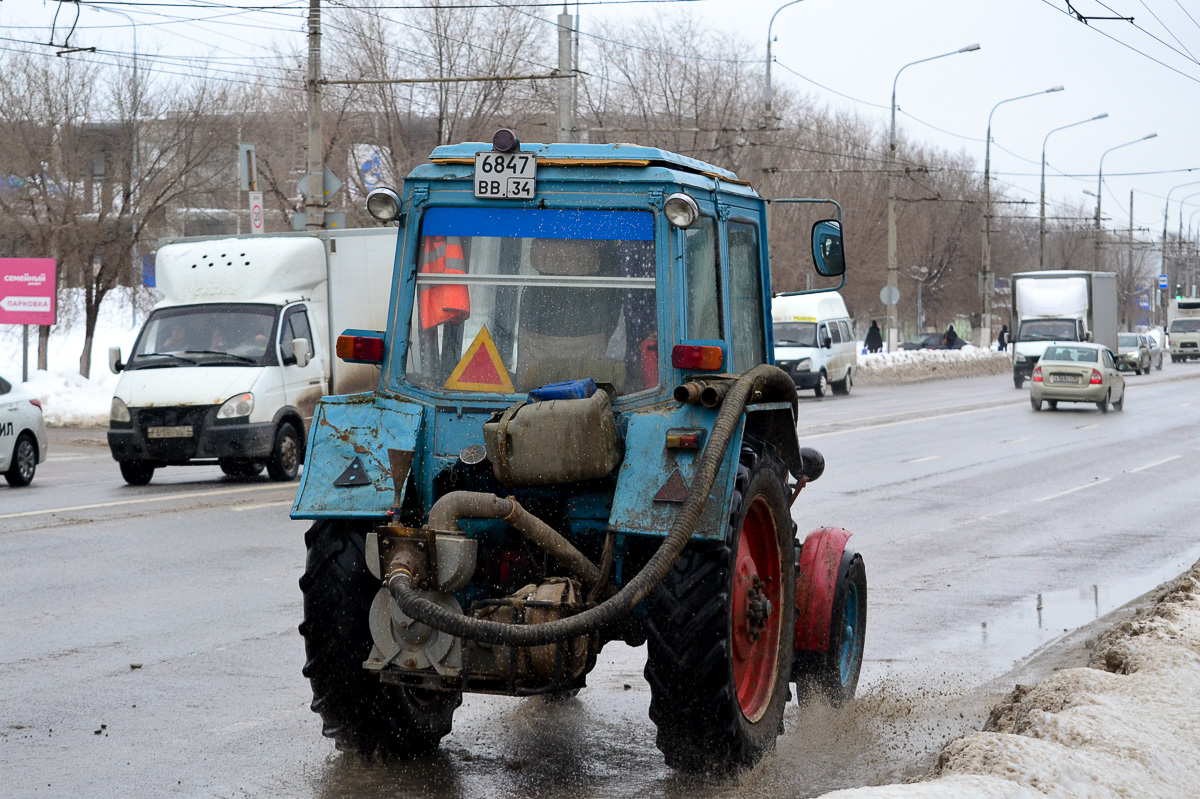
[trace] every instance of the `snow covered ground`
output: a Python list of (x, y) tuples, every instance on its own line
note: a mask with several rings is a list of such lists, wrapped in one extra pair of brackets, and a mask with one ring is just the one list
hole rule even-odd
[(932, 775), (917, 783), (844, 790), (826, 794), (822, 799), (1059, 799), (1175, 799), (1200, 795), (1200, 561), (1185, 574), (1162, 587), (1154, 609), (1113, 628), (1100, 637), (1089, 667), (1059, 671), (1032, 688), (1020, 686), (993, 710), (984, 730), (953, 740), (943, 749)]
[[(93, 341), (91, 379), (85, 379), (79, 373), (79, 361), (84, 341), (82, 302), (73, 303), (66, 299), (60, 303), (60, 323), (52, 328), (49, 343), (47, 371), (35, 371), (37, 362), (37, 329), (31, 326), (29, 348), (30, 378), (27, 385), (41, 398), (47, 425), (67, 427), (107, 427), (113, 389), (118, 378), (108, 370), (107, 355), (109, 346), (120, 346), (127, 355), (146, 316), (145, 311), (131, 308), (131, 293), (124, 288), (111, 293), (102, 304)], [(13, 382), (20, 382), (22, 371), (22, 328), (18, 326), (0, 326), (0, 373)], [(142, 296), (136, 304), (142, 306), (148, 305)]]
[(984, 349), (968, 345), (958, 350), (902, 350), (894, 353), (860, 354), (858, 358), (858, 374), (855, 381), (863, 385), (889, 385), (920, 382), (957, 377), (965, 377), (1007, 373), (1012, 367), (1010, 354), (991, 349)]

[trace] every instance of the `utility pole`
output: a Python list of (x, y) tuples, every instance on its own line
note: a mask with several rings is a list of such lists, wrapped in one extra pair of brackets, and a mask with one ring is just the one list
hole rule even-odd
[(569, 142), (573, 140), (574, 118), (574, 84), (575, 78), (573, 66), (573, 18), (567, 11), (567, 7), (564, 2), (563, 12), (558, 17), (558, 53), (557, 108), (558, 142)]
[(320, 0), (309, 0), (308, 31), (308, 71), (306, 83), (307, 109), (307, 164), (305, 213), (307, 231), (320, 230), (324, 224), (325, 198), (324, 194), (323, 133), (322, 129), (321, 62)]

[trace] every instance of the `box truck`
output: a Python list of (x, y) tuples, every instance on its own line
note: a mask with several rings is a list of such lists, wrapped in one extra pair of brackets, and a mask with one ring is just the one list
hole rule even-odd
[(180, 465), (219, 465), (228, 476), (250, 477), (267, 470), (272, 480), (295, 480), (303, 460), (307, 433), (318, 398), (330, 393), (348, 393), (376, 389), (380, 373), (376, 366), (343, 362), (334, 356), (336, 336), (345, 329), (385, 330), (397, 233), (396, 227), (214, 238), (163, 239), (156, 257), (157, 287), (161, 298), (140, 331), (126, 362), (116, 346), (109, 351), (109, 368), (120, 375), (112, 403), (108, 444), (125, 480), (132, 485), (147, 485), (157, 468)]
[(1012, 275), (1013, 382), (1018, 390), (1030, 377), (1034, 367), (1050, 343), (1066, 341), (1093, 341), (1117, 352), (1118, 314), (1116, 275), (1112, 273), (1060, 270), (1017, 273)]
[(1200, 298), (1179, 298), (1170, 300), (1168, 310), (1168, 329), (1167, 333), (1171, 358), (1172, 362), (1184, 362), (1190, 359), (1200, 359)]

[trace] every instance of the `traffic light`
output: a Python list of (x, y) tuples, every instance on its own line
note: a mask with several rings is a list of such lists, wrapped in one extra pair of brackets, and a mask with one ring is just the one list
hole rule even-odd
[(1183, 299), (1183, 289), (1182, 284), (1177, 283), (1175, 287), (1176, 288), (1175, 295), (1175, 299)]

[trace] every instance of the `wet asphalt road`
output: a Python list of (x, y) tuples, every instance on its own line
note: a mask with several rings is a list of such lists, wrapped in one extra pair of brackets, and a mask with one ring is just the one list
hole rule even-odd
[(1006, 375), (896, 387), (857, 387), (851, 397), (801, 400), (801, 436), (827, 456), (827, 474), (803, 492), (793, 511), (803, 531), (826, 523), (846, 526), (866, 559), (871, 590), (867, 648), (859, 703), (844, 711), (790, 705), (778, 751), (751, 773), (727, 780), (677, 776), (665, 768), (655, 748), (641, 650), (610, 644), (578, 699), (554, 706), (539, 700), (468, 696), (438, 757), (423, 762), (367, 764), (337, 754), (307, 706), (311, 696), (300, 672), (304, 652), (298, 632), (304, 524), (286, 518), (295, 485), (225, 479), (216, 468), (166, 469), (146, 488), (125, 487), (97, 431), (52, 430), (52, 455), (28, 490), (0, 489), (0, 791), (13, 796), (575, 797), (580, 796), (810, 796), (833, 788), (890, 781), (923, 772), (945, 739), (980, 724), (998, 690), (1010, 687), (1013, 666), (1035, 651), (1064, 646), (1071, 632), (1177, 573), (1200, 555), (1193, 519), (1199, 457), (1200, 364), (1168, 365), (1160, 373), (1130, 377), (1126, 411), (1102, 415), (1089, 405), (1036, 414)]

